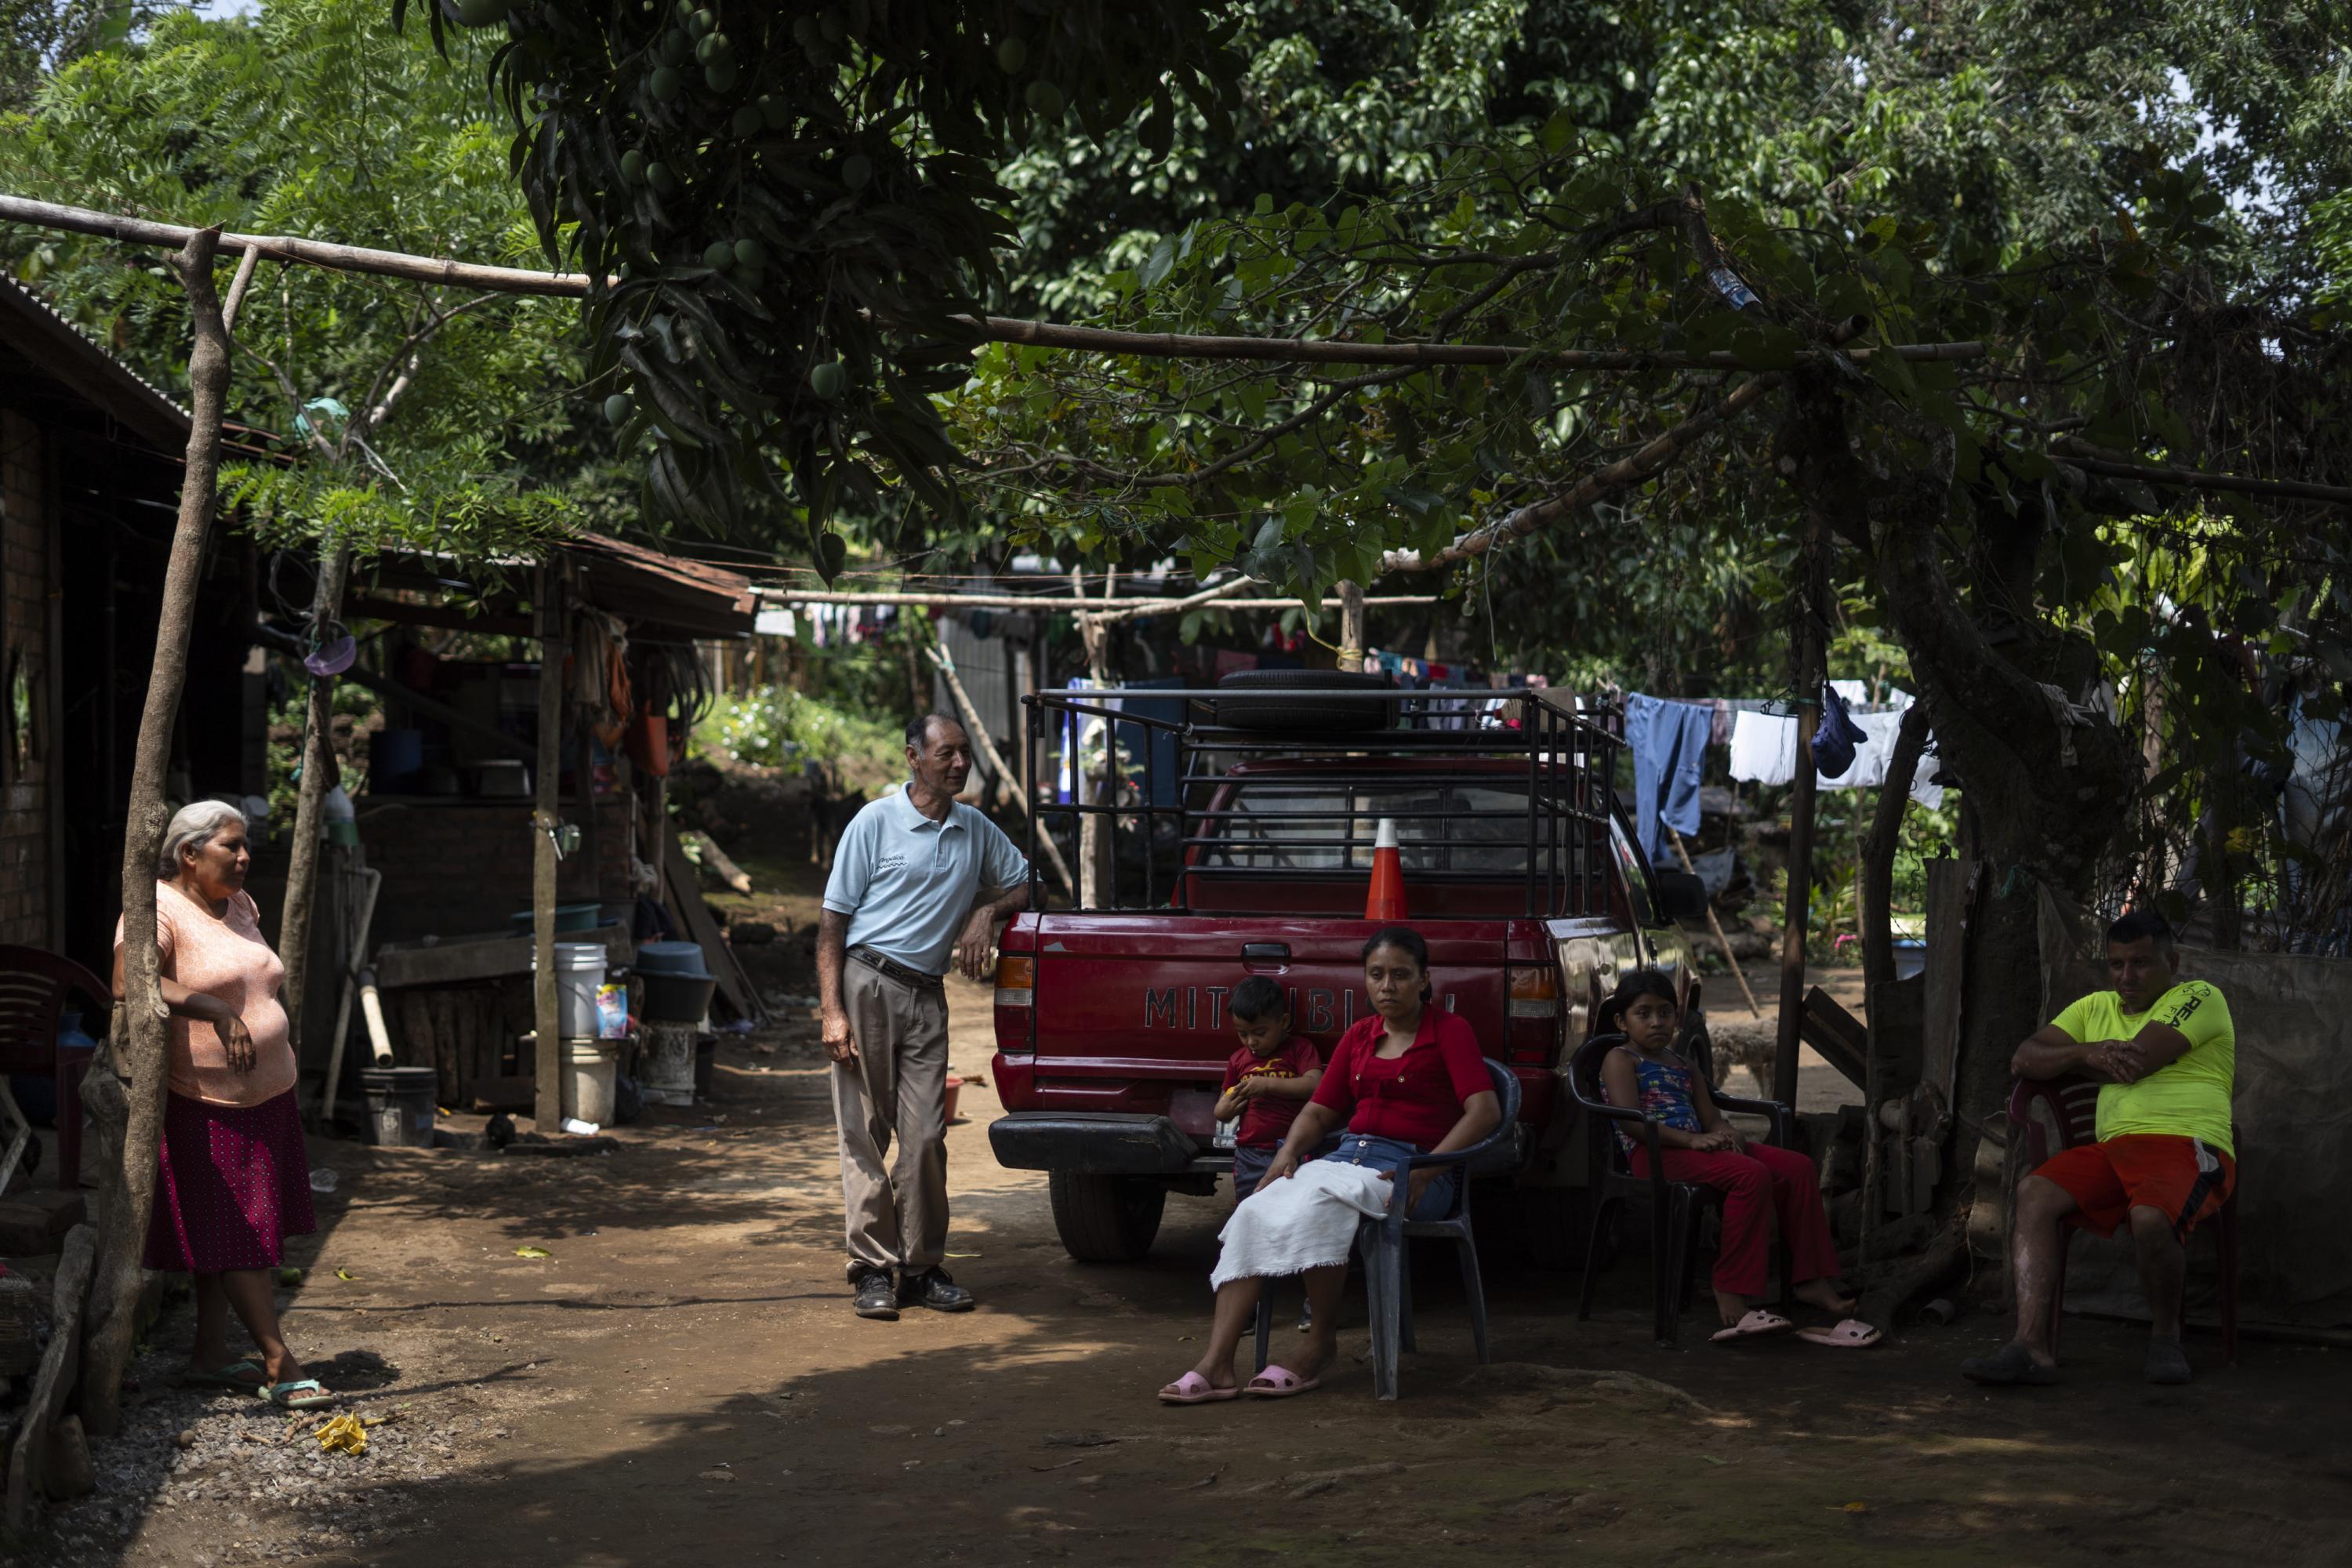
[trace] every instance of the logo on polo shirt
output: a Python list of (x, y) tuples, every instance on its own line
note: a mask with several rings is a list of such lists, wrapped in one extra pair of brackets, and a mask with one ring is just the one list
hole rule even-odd
[(878, 858), (876, 868), (877, 874), (894, 873), (902, 870), (906, 863), (906, 857), (903, 851), (893, 850), (883, 853)]

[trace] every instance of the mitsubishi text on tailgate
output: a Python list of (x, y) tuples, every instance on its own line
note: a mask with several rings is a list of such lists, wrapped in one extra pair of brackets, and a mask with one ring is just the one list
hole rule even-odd
[[(1001, 1164), (1048, 1172), (1054, 1219), (1068, 1253), (1084, 1262), (1135, 1259), (1152, 1243), (1170, 1192), (1210, 1196), (1233, 1163), (1212, 1116), (1234, 1037), (1226, 1000), (1245, 975), (1269, 976), (1288, 995), (1294, 1025), (1328, 1056), (1339, 1033), (1366, 1013), (1358, 952), (1380, 924), (1409, 923), (1427, 940), (1438, 1003), (1470, 1022), (1486, 1053), (1518, 1074), (1524, 1093), (1520, 1125), (1480, 1174), (1507, 1184), (1522, 1211), (1528, 1248), (1538, 1261), (1564, 1262), (1581, 1247), (1589, 1171), (1582, 1123), (1556, 1079), (1597, 997), (1621, 970), (1649, 963), (1692, 973), (1675, 916), (1699, 912), (1696, 879), (1654, 873), (1634, 847), (1609, 784), (1622, 742), (1618, 713), (1541, 689), (1477, 697), (1397, 689), (1381, 678), (1308, 670), (1230, 676), (1215, 690), (1075, 690), (1028, 699), (1031, 778), (1049, 734), (1080, 754), (1118, 755), (1118, 780), (1091, 786), (1105, 798), (1041, 807), (1046, 828), (1072, 824), (1082, 908), (1045, 910), (1045, 889), (1004, 933), (995, 990), (995, 1082), (1006, 1111), (989, 1130)], [(1398, 831), (1409, 914), (1401, 923), (1363, 919), (1375, 837), (1383, 818)], [(1105, 749), (1092, 731), (1108, 723), (1118, 743)]]

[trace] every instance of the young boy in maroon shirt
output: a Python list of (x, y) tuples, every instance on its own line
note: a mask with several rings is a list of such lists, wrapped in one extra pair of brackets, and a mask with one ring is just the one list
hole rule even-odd
[(1220, 1123), (1240, 1118), (1234, 1153), (1234, 1182), (1237, 1201), (1249, 1198), (1323, 1073), (1319, 1050), (1306, 1037), (1291, 1034), (1291, 1015), (1282, 989), (1265, 975), (1250, 975), (1234, 986), (1228, 1005), (1241, 1047), (1231, 1055), (1214, 1116)]

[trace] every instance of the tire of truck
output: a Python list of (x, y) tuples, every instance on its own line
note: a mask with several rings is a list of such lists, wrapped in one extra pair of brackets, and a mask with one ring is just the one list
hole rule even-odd
[[(1242, 730), (1326, 732), (1390, 729), (1395, 713), (1392, 705), (1369, 702), (1321, 702), (1297, 693), (1379, 691), (1390, 689), (1385, 677), (1353, 671), (1302, 670), (1236, 670), (1220, 679), (1215, 706), (1218, 724)], [(1292, 695), (1252, 695), (1254, 689)]]
[(1138, 1260), (1147, 1253), (1161, 1223), (1168, 1189), (1154, 1178), (1076, 1173), (1050, 1172), (1049, 1186), (1052, 1212), (1057, 1234), (1069, 1255), (1078, 1262), (1119, 1263)]

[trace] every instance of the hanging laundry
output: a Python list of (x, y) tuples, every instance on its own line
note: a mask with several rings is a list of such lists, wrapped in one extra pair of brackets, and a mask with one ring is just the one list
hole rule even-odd
[(1636, 837), (1654, 863), (1660, 862), (1667, 851), (1664, 826), (1687, 838), (1698, 832), (1701, 770), (1713, 721), (1712, 707), (1629, 693), (1625, 702), (1626, 744), (1633, 756), (1635, 778)]
[(1824, 778), (1836, 779), (1845, 774), (1853, 765), (1855, 749), (1864, 735), (1856, 723), (1844, 698), (1833, 684), (1824, 688), (1820, 719), (1811, 741), (1811, 758)]
[(1771, 786), (1786, 785), (1795, 777), (1796, 721), (1790, 716), (1748, 710), (1736, 710), (1730, 742), (1730, 773), (1732, 779)]

